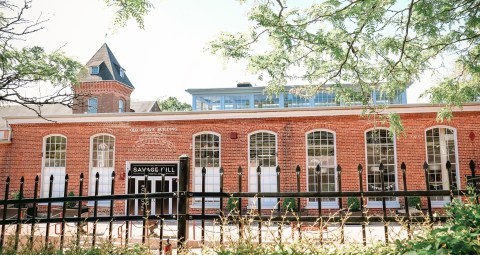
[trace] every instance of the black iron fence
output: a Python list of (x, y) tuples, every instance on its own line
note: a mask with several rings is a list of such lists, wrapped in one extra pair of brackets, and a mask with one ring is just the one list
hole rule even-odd
[[(205, 242), (205, 221), (215, 221), (220, 223), (220, 242), (224, 241), (224, 223), (238, 224), (238, 237), (243, 238), (244, 221), (240, 220), (245, 214), (242, 209), (226, 212), (225, 200), (235, 198), (239, 205), (247, 204), (241, 199), (250, 199), (256, 202), (254, 210), (248, 214), (258, 225), (258, 242), (262, 242), (262, 225), (265, 221), (281, 223), (293, 222), (301, 237), (301, 223), (314, 223), (318, 225), (320, 243), (323, 239), (323, 222), (348, 222), (360, 224), (362, 228), (363, 243), (366, 244), (366, 231), (367, 217), (369, 222), (384, 222), (385, 242), (389, 241), (388, 224), (398, 220), (398, 216), (387, 212), (387, 197), (403, 198), (405, 203), (402, 214), (409, 230), (411, 223), (427, 220), (445, 221), (445, 216), (434, 217), (431, 196), (448, 196), (452, 199), (465, 194), (468, 190), (458, 190), (452, 179), (452, 167), (449, 161), (446, 166), (449, 175), (448, 190), (431, 190), (428, 163), (423, 164), (425, 180), (425, 190), (408, 190), (407, 169), (405, 162), (401, 164), (403, 183), (403, 190), (386, 190), (384, 179), (385, 167), (379, 164), (381, 190), (365, 191), (363, 187), (363, 166), (359, 164), (357, 169), (359, 180), (359, 191), (343, 191), (341, 180), (342, 169), (340, 165), (336, 168), (337, 180), (337, 192), (303, 192), (300, 188), (300, 174), (301, 170), (299, 166), (295, 169), (297, 191), (293, 192), (282, 192), (280, 185), (281, 168), (276, 167), (277, 188), (276, 192), (262, 192), (262, 167), (257, 167), (257, 192), (243, 192), (242, 187), (243, 169), (238, 167), (238, 192), (224, 192), (224, 169), (220, 167), (220, 183), (219, 192), (205, 192), (206, 169), (202, 169), (202, 192), (189, 192), (190, 164), (188, 156), (181, 156), (177, 192), (163, 192), (166, 174), (162, 174), (161, 192), (147, 193), (147, 189), (138, 194), (115, 194), (116, 177), (113, 171), (111, 177), (111, 195), (99, 195), (99, 173), (95, 177), (94, 197), (83, 195), (84, 185), (84, 176), (80, 174), (78, 196), (68, 196), (69, 176), (65, 176), (64, 197), (52, 197), (54, 178), (50, 176), (48, 197), (40, 198), (38, 194), (39, 186), (39, 176), (35, 178), (33, 198), (24, 197), (25, 184), (23, 176), (20, 180), (18, 199), (9, 199), (11, 179), (6, 180), (4, 200), (0, 200), (1, 220), (0, 250), (5, 245), (6, 225), (15, 225), (14, 234), (14, 249), (18, 248), (22, 226), (28, 226), (30, 230), (28, 236), (29, 243), (33, 246), (37, 225), (45, 223), (44, 245), (50, 245), (50, 224), (60, 224), (59, 243), (60, 249), (64, 248), (65, 236), (65, 223), (76, 223), (76, 243), (80, 243), (84, 223), (93, 223), (91, 245), (95, 247), (97, 240), (97, 223), (108, 222), (108, 242), (112, 241), (114, 228), (113, 223), (124, 222), (126, 227), (122, 234), (125, 246), (129, 243), (129, 226), (131, 222), (142, 222), (142, 242), (145, 243), (151, 222), (158, 222), (160, 230), (159, 245), (161, 250), (163, 245), (163, 228), (166, 220), (175, 220), (177, 224), (177, 241), (179, 246), (185, 245), (189, 230), (189, 221), (201, 221), (201, 241)], [(382, 206), (380, 212), (372, 215), (366, 210), (361, 210), (361, 215), (353, 216), (346, 213), (340, 213), (333, 215), (324, 215), (325, 209), (320, 201), (324, 198), (337, 198), (339, 211), (349, 211), (344, 206), (343, 199), (351, 197), (359, 198), (360, 208), (365, 208), (365, 198), (381, 198)], [(162, 208), (160, 214), (150, 214), (147, 209), (149, 200), (154, 198), (162, 200), (161, 207), (165, 199), (177, 198), (178, 204), (176, 214), (165, 214)], [(426, 197), (426, 216), (414, 216), (409, 212), (408, 199), (414, 197)], [(289, 216), (282, 215), (280, 201), (286, 198), (295, 198), (298, 206), (294, 215)], [(276, 212), (266, 215), (262, 210), (262, 198), (277, 198)], [(206, 198), (219, 198), (219, 210), (209, 214), (206, 213)], [(308, 214), (301, 207), (301, 199), (316, 198), (318, 208), (310, 210)], [(141, 215), (131, 215), (130, 208), (134, 200), (141, 201), (143, 209)], [(470, 161), (471, 176), (467, 178), (469, 183), (478, 190), (474, 162)], [(189, 206), (194, 198), (201, 199), (200, 213), (190, 213)], [(109, 201), (108, 215), (99, 215), (99, 201)], [(317, 187), (321, 187), (321, 169), (318, 165), (315, 172), (317, 179)], [(73, 202), (78, 205), (74, 214), (68, 213), (68, 205)], [(42, 217), (38, 213), (39, 206), (46, 207), (46, 213)], [(115, 205), (121, 203), (127, 210), (115, 210)], [(344, 227), (341, 223), (341, 237), (339, 241), (344, 242)], [(130, 190), (132, 176), (128, 175), (127, 190)], [(148, 182), (149, 176), (146, 170), (144, 184)], [(30, 209), (21, 208), (28, 203)], [(52, 214), (55, 210), (60, 211), (59, 215)], [(88, 214), (84, 213), (86, 209), (90, 210)], [(413, 234), (408, 231), (409, 238)], [(313, 216), (312, 211), (317, 212)]]

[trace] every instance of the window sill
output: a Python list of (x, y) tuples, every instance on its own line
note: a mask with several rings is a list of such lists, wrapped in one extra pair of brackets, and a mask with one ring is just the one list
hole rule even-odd
[[(336, 202), (322, 202), (322, 210), (325, 209), (339, 209), (338, 203)], [(305, 208), (306, 209), (317, 209), (318, 211), (318, 202), (308, 202)]]
[[(376, 202), (368, 202), (366, 206), (366, 208), (377, 209), (379, 208), (383, 208), (383, 206), (382, 202), (374, 201)], [(386, 208), (392, 208), (396, 209), (400, 208), (400, 205), (398, 201), (388, 201), (390, 202), (386, 202)]]
[[(218, 209), (220, 208), (219, 203), (205, 203), (205, 209)], [(201, 202), (195, 202), (190, 205), (190, 208), (197, 209), (201, 209), (202, 207), (202, 206)]]

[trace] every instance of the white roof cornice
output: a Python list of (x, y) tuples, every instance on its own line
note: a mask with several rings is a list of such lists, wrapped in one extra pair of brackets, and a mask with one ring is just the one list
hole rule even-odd
[[(12, 124), (49, 123), (53, 122), (60, 123), (78, 123), (101, 122), (125, 122), (148, 121), (196, 120), (227, 119), (247, 119), (270, 118), (309, 117), (334, 116), (361, 115), (364, 108), (360, 106), (349, 107), (344, 106), (340, 107), (308, 108), (268, 109), (214, 111), (173, 112), (126, 113), (108, 113), (86, 114), (57, 115), (43, 116), (45, 119), (34, 116), (12, 116), (2, 117)], [(444, 105), (420, 104), (408, 104), (406, 105), (391, 105), (382, 112), (386, 114), (393, 112), (401, 114), (430, 113), (437, 113)], [(473, 103), (469, 104), (465, 104), (462, 109), (454, 109), (455, 113), (462, 111), (467, 112), (477, 111), (480, 112), (480, 103)]]

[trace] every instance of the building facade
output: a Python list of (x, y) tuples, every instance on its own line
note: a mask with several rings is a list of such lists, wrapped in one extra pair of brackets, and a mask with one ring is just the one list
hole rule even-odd
[[(359, 191), (358, 163), (363, 165), (363, 189), (373, 191), (381, 188), (379, 164), (383, 163), (386, 170), (384, 179), (387, 190), (402, 190), (403, 185), (400, 166), (403, 161), (407, 164), (407, 182), (410, 190), (425, 189), (423, 162), (428, 162), (431, 189), (447, 189), (448, 175), (445, 165), (448, 160), (453, 164), (452, 179), (460, 190), (466, 188), (466, 176), (470, 174), (468, 165), (471, 159), (480, 163), (480, 103), (466, 104), (461, 111), (455, 111), (453, 121), (441, 124), (436, 122), (435, 117), (441, 106), (400, 104), (391, 106), (384, 111), (399, 113), (406, 131), (397, 137), (390, 133), (387, 124), (361, 116), (362, 106), (301, 107), (238, 109), (234, 112), (227, 108), (223, 95), (223, 110), (182, 112), (138, 112), (120, 111), (120, 106), (107, 112), (45, 115), (45, 119), (34, 116), (2, 116), (8, 125), (9, 139), (4, 139), (0, 146), (0, 177), (3, 181), (9, 175), (12, 179), (10, 190), (18, 189), (18, 179), (25, 177), (26, 196), (32, 196), (35, 176), (40, 176), (40, 196), (48, 196), (49, 177), (54, 175), (53, 196), (63, 196), (65, 175), (69, 174), (69, 189), (77, 193), (80, 173), (85, 174), (84, 194), (94, 195), (94, 175), (100, 174), (98, 195), (110, 194), (112, 170), (116, 173), (115, 193), (142, 193), (142, 188), (154, 193), (161, 190), (160, 177), (154, 173), (161, 168), (167, 173), (165, 191), (177, 190), (179, 156), (187, 154), (190, 158), (190, 191), (201, 191), (201, 170), (206, 169), (206, 191), (219, 191), (220, 167), (224, 168), (224, 191), (238, 192), (238, 168), (242, 166), (243, 172), (241, 185), (243, 191), (257, 192), (257, 167), (261, 166), (261, 191), (277, 191), (276, 167), (281, 167), (280, 191), (296, 191), (296, 167), (300, 167), (301, 191), (338, 191), (337, 166), (342, 165), (342, 191)], [(90, 87), (107, 83), (115, 84), (110, 89), (125, 90), (130, 87), (115, 79), (84, 82)], [(313, 199), (301, 199), (301, 209), (316, 209), (318, 201)], [(176, 213), (176, 199), (169, 199), (163, 213)], [(323, 208), (338, 208), (338, 199), (322, 199)], [(449, 197), (434, 197), (433, 206), (443, 208)], [(269, 209), (276, 207), (276, 199), (263, 199), (262, 208)], [(219, 208), (219, 198), (207, 198), (207, 208)], [(371, 208), (381, 208), (381, 201), (371, 197), (366, 205)], [(398, 199), (388, 199), (387, 206), (394, 209), (403, 206)], [(129, 209), (132, 214), (142, 213), (139, 201), (135, 201)], [(160, 201), (152, 200), (151, 214), (159, 214)], [(126, 209), (125, 203), (117, 202), (116, 211), (122, 214)], [(315, 172), (317, 165), (321, 170), (320, 188), (318, 187)], [(195, 210), (200, 207), (200, 201), (192, 199), (190, 209)], [(103, 87), (86, 99), (100, 98)], [(149, 183), (145, 186), (143, 172), (150, 171)], [(125, 95), (125, 108), (129, 108), (129, 97)], [(245, 201), (242, 207), (252, 206), (251, 201)], [(4, 183), (0, 181), (0, 190), (4, 189)], [(112, 100), (103, 101), (113, 105)], [(110, 205), (99, 203), (106, 208)]]

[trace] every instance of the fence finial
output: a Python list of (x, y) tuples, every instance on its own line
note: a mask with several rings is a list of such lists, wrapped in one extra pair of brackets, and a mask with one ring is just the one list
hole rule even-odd
[(82, 172), (80, 175), (80, 181), (83, 181), (84, 177), (84, 175)]
[[(277, 174), (280, 173), (280, 169), (281, 170), (279, 166), (277, 166), (276, 169)], [(298, 165), (297, 167), (299, 167)]]
[(115, 178), (116, 174), (115, 171), (112, 171), (111, 177), (114, 178)]
[(470, 160), (469, 166), (471, 171), (474, 172), (475, 170), (475, 166), (476, 168), (474, 161), (472, 160)]
[(69, 178), (69, 176), (67, 173), (65, 176), (65, 182), (68, 182)]
[(359, 173), (362, 173), (363, 169), (362, 165), (360, 164), (359, 164), (357, 169)]
[(242, 175), (242, 168), (243, 167), (239, 166), (237, 172), (238, 175)]
[(201, 171), (204, 176), (206, 173), (206, 169), (204, 166)]
[(224, 174), (224, 170), (223, 166), (221, 167), (220, 167), (219, 171), (220, 175), (223, 175)]
[(296, 170), (296, 174), (299, 175), (301, 170), (300, 166), (298, 165), (297, 164)]
[(259, 165), (257, 168), (257, 174), (260, 175), (261, 173), (261, 168)]
[(35, 182), (38, 182), (39, 181), (39, 177), (40, 176), (36, 175), (35, 180)]
[(99, 172), (97, 172), (95, 176), (96, 179), (99, 179)]
[(403, 162), (402, 161), (401, 167), (402, 171), (404, 171), (405, 173), (406, 169), (406, 164)]
[(429, 166), (427, 162), (425, 161), (423, 165), (423, 169), (424, 169), (426, 173), (427, 171)]
[(342, 169), (339, 163), (337, 166), (337, 172), (340, 173), (341, 173)]
[(447, 161), (446, 164), (446, 168), (448, 169), (452, 168), (450, 167), (452, 166), (450, 161)]
[(320, 172), (320, 166), (319, 163), (316, 167), (316, 170), (315, 170), (317, 174)]
[(24, 183), (24, 176), (22, 176), (20, 180), (21, 183)]
[(50, 182), (53, 182), (54, 178), (53, 173), (50, 177)]
[(383, 163), (380, 163), (379, 168), (380, 172), (383, 172), (384, 171), (384, 167)]

